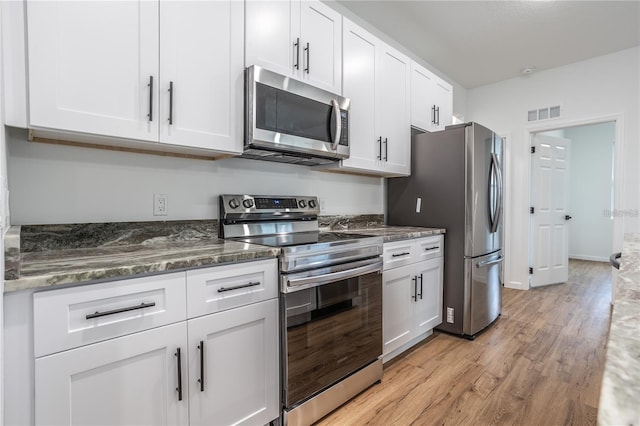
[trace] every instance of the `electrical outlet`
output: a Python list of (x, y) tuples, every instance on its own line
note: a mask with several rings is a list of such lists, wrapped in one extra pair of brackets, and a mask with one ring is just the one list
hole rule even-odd
[(168, 216), (168, 194), (154, 194), (153, 213), (154, 216)]

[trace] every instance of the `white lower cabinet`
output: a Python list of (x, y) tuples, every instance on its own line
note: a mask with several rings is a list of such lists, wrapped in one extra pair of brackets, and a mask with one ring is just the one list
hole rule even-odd
[[(35, 352), (35, 425), (263, 425), (279, 417), (279, 350), (277, 268), (276, 258), (149, 277), (39, 292), (34, 293), (34, 335), (38, 338), (51, 333), (61, 344), (36, 345), (40, 350)], [(217, 303), (207, 304), (214, 297)]]
[[(181, 322), (39, 358), (35, 362), (35, 421), (37, 425), (188, 425), (188, 404), (185, 382), (182, 383), (182, 402), (179, 398), (179, 382), (185, 379), (186, 358), (183, 353), (187, 347), (186, 322)], [(181, 359), (175, 354), (181, 349)], [(183, 379), (178, 376), (179, 370)]]
[(194, 319), (188, 321), (190, 425), (232, 424), (263, 425), (279, 416), (279, 397), (278, 318), (278, 299), (270, 300)]
[[(432, 329), (442, 322), (443, 275), (443, 237), (437, 236), (385, 244), (384, 250), (385, 268), (383, 275), (383, 361), (385, 362), (432, 334)], [(392, 259), (404, 259), (401, 266)], [(422, 253), (427, 251), (427, 260), (422, 260), (426, 255)]]

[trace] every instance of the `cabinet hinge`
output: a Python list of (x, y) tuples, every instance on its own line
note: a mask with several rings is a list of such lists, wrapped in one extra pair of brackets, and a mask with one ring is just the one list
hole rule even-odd
[(535, 209), (534, 207), (530, 207), (530, 214), (534, 214), (535, 213)]
[(536, 151), (536, 148), (537, 147), (533, 146), (531, 148), (531, 152), (533, 155)]
[(533, 275), (534, 272), (533, 267), (529, 267), (529, 274), (532, 275)]

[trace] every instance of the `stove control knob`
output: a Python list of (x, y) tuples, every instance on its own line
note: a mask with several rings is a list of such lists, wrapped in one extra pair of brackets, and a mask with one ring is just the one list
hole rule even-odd
[(254, 206), (254, 203), (252, 199), (246, 199), (242, 201), (244, 208), (250, 208)]
[(312, 199), (313, 200), (309, 200), (308, 204), (310, 209), (311, 208), (313, 209), (317, 207), (317, 205), (316, 201)]
[(235, 209), (239, 207), (239, 202), (236, 198), (232, 198), (228, 203), (230, 208)]
[(299, 207), (301, 208), (305, 208), (307, 206), (307, 202), (304, 200), (300, 200), (298, 203)]

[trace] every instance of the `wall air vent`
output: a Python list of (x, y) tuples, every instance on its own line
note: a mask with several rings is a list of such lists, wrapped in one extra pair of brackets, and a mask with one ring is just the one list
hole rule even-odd
[(529, 122), (542, 120), (546, 120), (560, 117), (560, 106), (556, 105), (557, 106), (544, 107), (544, 108), (529, 110), (527, 114), (527, 121)]

